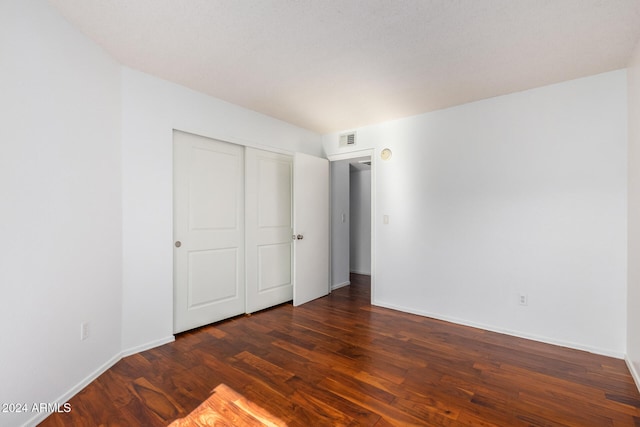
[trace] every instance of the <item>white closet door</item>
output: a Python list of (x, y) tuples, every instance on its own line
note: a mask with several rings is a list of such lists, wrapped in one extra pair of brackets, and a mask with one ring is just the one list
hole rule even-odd
[(174, 131), (174, 332), (180, 332), (234, 316), (245, 312), (244, 195), (244, 164), (243, 147), (181, 132)]
[(292, 275), (292, 156), (246, 148), (245, 154), (246, 166), (246, 291), (247, 314), (292, 300), (293, 296)]
[(329, 165), (328, 160), (300, 153), (294, 153), (294, 232), (297, 237), (294, 244), (294, 291), (293, 304), (296, 306), (328, 294), (329, 290)]

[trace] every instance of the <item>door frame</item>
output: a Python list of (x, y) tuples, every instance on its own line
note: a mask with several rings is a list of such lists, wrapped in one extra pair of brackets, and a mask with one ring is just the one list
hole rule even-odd
[[(376, 248), (375, 244), (376, 238), (375, 228), (377, 215), (375, 199), (376, 189), (376, 167), (377, 163), (376, 150), (372, 148), (370, 149), (366, 149), (340, 153), (329, 155), (327, 157), (330, 162), (357, 158), (362, 157), (370, 157), (371, 161), (371, 255), (371, 302), (375, 301), (375, 273), (376, 269), (375, 264), (375, 258)], [(333, 203), (333, 194), (330, 194), (330, 207)], [(332, 271), (333, 266), (330, 264), (330, 271)], [(332, 250), (331, 241), (330, 242), (330, 251)], [(330, 252), (330, 262), (332, 258)]]

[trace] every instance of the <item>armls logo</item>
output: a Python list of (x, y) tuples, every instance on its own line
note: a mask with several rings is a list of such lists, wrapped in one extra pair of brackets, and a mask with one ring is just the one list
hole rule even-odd
[(67, 413), (71, 412), (72, 408), (70, 403), (58, 404), (60, 403), (35, 403), (31, 404), (23, 403), (2, 403), (0, 410), (0, 413), (25, 413), (29, 412), (36, 413)]
[(36, 412), (45, 413), (43, 412), (52, 413), (69, 413), (72, 409), (71, 404), (67, 402), (63, 404), (55, 403), (35, 403), (32, 405), (31, 412)]

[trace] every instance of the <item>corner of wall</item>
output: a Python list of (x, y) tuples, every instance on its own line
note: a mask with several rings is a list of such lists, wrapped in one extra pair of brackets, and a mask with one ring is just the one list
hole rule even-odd
[(640, 374), (638, 370), (634, 364), (629, 358), (628, 356), (625, 356), (625, 361), (632, 377), (639, 391), (640, 391)]
[(638, 388), (640, 389), (640, 377), (639, 373), (640, 363), (640, 267), (635, 263), (630, 263), (629, 260), (636, 260), (640, 253), (640, 123), (636, 117), (640, 117), (640, 39), (635, 48), (627, 69), (628, 134), (627, 163), (627, 283), (627, 320), (626, 355), (625, 359)]
[[(66, 403), (74, 396), (123, 358), (122, 354), (118, 353), (111, 358), (88, 375), (79, 382), (69, 389), (62, 395), (54, 400), (58, 405), (62, 405)], [(36, 414), (23, 425), (28, 426), (36, 425), (43, 421), (52, 413), (49, 412), (36, 412)]]

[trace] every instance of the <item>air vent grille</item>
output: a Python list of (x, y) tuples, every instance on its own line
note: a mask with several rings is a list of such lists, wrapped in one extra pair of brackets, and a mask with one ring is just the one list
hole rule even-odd
[(341, 134), (339, 138), (339, 146), (351, 146), (356, 144), (356, 132), (353, 132), (349, 133)]

